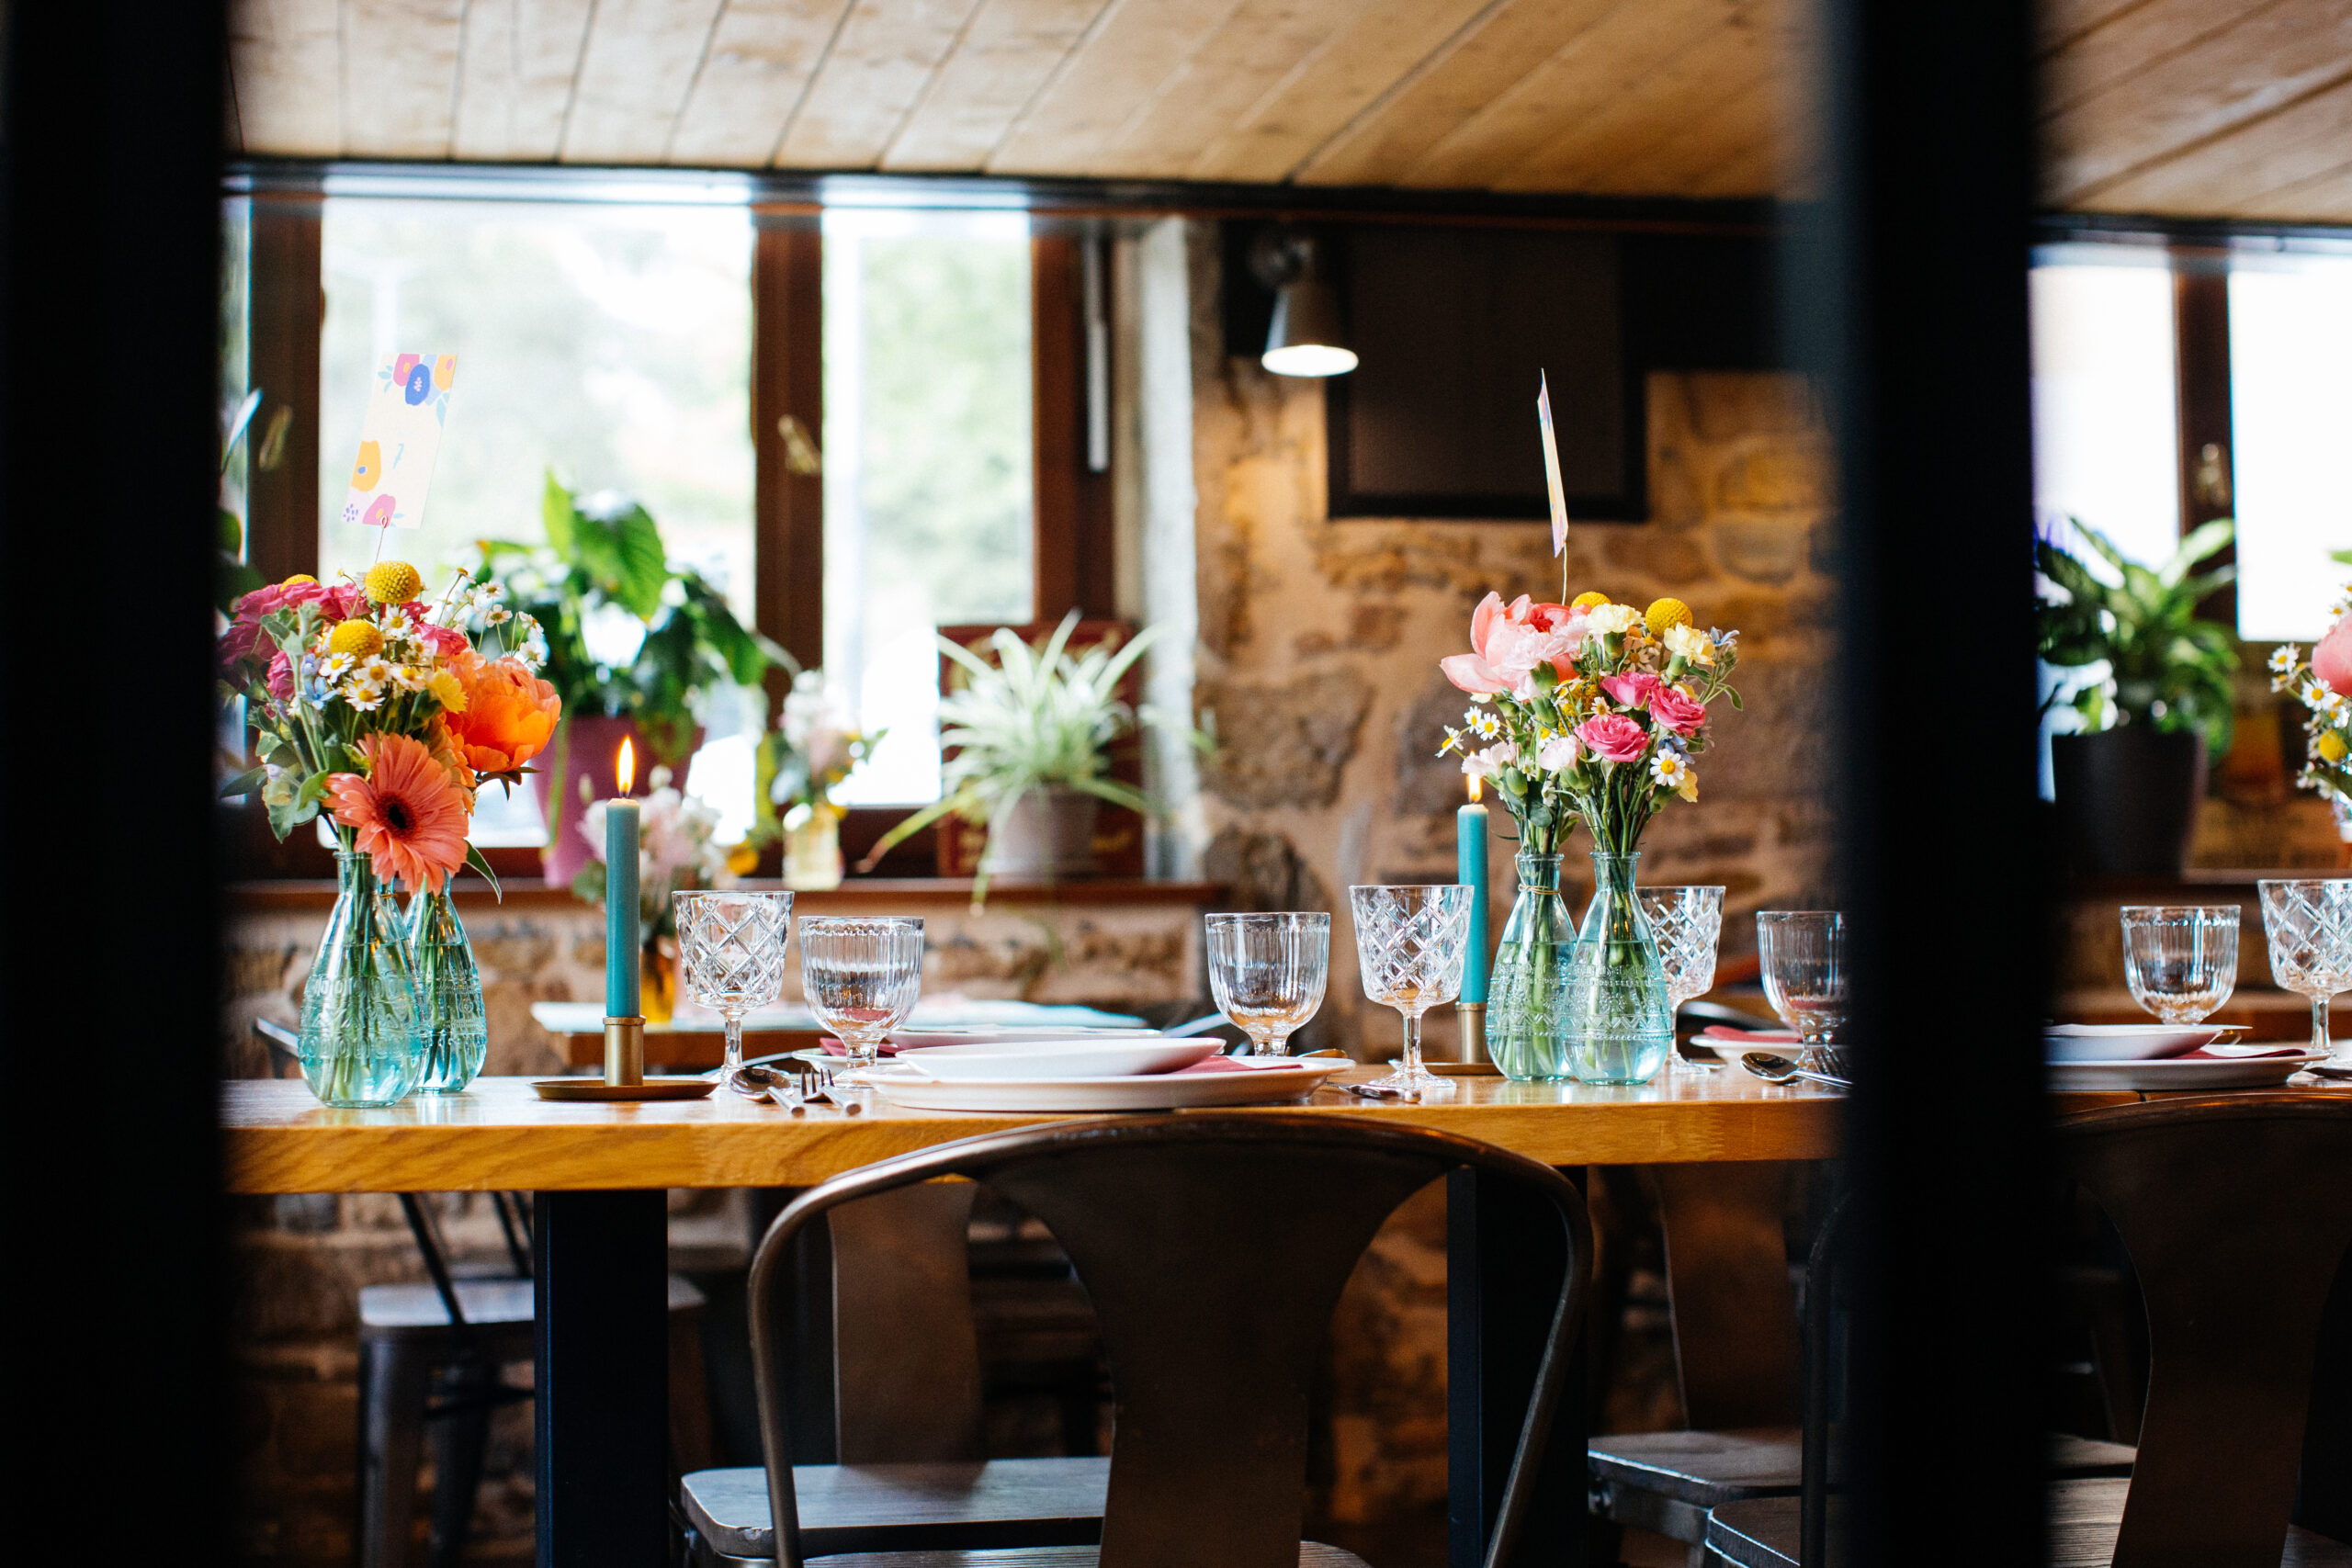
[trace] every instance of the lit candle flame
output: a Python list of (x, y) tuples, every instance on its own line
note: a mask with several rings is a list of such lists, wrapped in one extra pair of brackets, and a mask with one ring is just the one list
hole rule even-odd
[(636, 761), (631, 739), (625, 737), (618, 749), (616, 766), (619, 796), (626, 797), (631, 795), (634, 782)]
[(1482, 780), (1480, 775), (1474, 773), (1466, 774), (1468, 799), (1473, 804), (1480, 803), (1482, 795)]

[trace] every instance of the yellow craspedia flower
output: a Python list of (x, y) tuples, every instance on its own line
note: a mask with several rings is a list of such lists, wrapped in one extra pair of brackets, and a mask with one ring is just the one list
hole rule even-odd
[(416, 568), (407, 562), (395, 560), (380, 562), (369, 568), (364, 578), (364, 587), (368, 598), (379, 604), (390, 605), (405, 604), (416, 597), (423, 589), (422, 577)]
[(1588, 612), (1594, 608), (1607, 604), (1611, 602), (1606, 594), (1599, 592), (1586, 592), (1573, 600), (1568, 607), (1574, 612)]
[(466, 692), (462, 684), (452, 671), (445, 669), (435, 671), (425, 687), (437, 701), (444, 711), (450, 713), (463, 713), (467, 706)]
[(1688, 626), (1693, 625), (1693, 615), (1690, 607), (1682, 601), (1670, 597), (1662, 597), (1650, 604), (1645, 615), (1645, 624), (1653, 636), (1662, 638), (1670, 626)]
[(380, 653), (384, 644), (383, 634), (373, 623), (361, 619), (352, 619), (338, 624), (329, 637), (327, 647), (330, 655), (340, 654), (352, 656), (355, 660), (366, 660)]
[(2348, 751), (2352, 751), (2342, 733), (2335, 729), (2328, 729), (2321, 734), (2317, 742), (2317, 750), (2324, 759), (2332, 764), (2343, 761)]
[(315, 585), (317, 580), (310, 574), (297, 573), (284, 580), (280, 586), (290, 587), (300, 585)]

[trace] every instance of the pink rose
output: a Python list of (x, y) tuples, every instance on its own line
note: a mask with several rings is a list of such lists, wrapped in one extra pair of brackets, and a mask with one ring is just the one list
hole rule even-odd
[(1679, 734), (1687, 737), (1694, 733), (1704, 724), (1706, 717), (1705, 706), (1676, 687), (1661, 685), (1650, 697), (1648, 710), (1657, 722)]
[(1603, 691), (1623, 707), (1632, 710), (1643, 708), (1660, 687), (1659, 678), (1652, 672), (1637, 671), (1603, 679), (1600, 683)]
[(290, 663), (287, 655), (282, 650), (275, 653), (271, 659), (267, 669), (266, 686), (270, 695), (282, 705), (291, 704), (295, 696), (295, 688)]
[(1639, 760), (1647, 750), (1651, 742), (1648, 731), (1637, 722), (1624, 715), (1604, 714), (1587, 720), (1573, 732), (1577, 739), (1603, 761), (1613, 763), (1623, 763)]
[(2352, 616), (2347, 616), (2324, 636), (2313, 649), (2311, 660), (2312, 673), (2318, 682), (2339, 694), (2352, 697)]

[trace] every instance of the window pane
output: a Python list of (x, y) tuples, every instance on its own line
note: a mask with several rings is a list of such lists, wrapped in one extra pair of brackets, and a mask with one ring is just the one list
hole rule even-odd
[(2030, 274), (2036, 506), (2047, 525), (2070, 515), (2108, 536), (2128, 557), (2153, 563), (2167, 558), (2178, 545), (2179, 523), (2172, 276), (2159, 265), (2052, 265), (2036, 266)]
[[(638, 497), (658, 520), (671, 558), (707, 575), (748, 623), (752, 614), (752, 450), (749, 434), (751, 226), (743, 209), (331, 198), (325, 203), (321, 461), (321, 575), (364, 568), (379, 549), (378, 531), (340, 519), (374, 367), (390, 353), (455, 353), (458, 373), (421, 529), (394, 531), (381, 547), (416, 561), (435, 584), (477, 538), (541, 541), (540, 500), (548, 469), (578, 490), (618, 489)], [(738, 832), (750, 822), (750, 738), (729, 739), (721, 716), (688, 780)], [(485, 843), (535, 843), (544, 837), (528, 805), (493, 790), (483, 794), (474, 836)], [(739, 766), (716, 753), (731, 745)]]
[(846, 804), (906, 804), (939, 796), (936, 626), (1029, 621), (1034, 614), (1029, 247), (1023, 214), (938, 214), (833, 209), (824, 219), (825, 659), (829, 679), (868, 731), (888, 731), (877, 752), (833, 797)]
[(2311, 640), (2325, 628), (2327, 603), (2348, 571), (2327, 557), (2352, 545), (2352, 490), (2345, 482), (2344, 459), (2352, 447), (2352, 257), (2281, 257), (2257, 270), (2233, 270), (2229, 279), (2235, 509), (2239, 521), (2239, 630), (2249, 640)]

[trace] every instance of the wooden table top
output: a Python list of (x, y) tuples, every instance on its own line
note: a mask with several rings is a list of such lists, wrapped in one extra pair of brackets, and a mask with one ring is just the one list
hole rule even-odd
[[(703, 1100), (605, 1105), (543, 1102), (522, 1078), (481, 1078), (465, 1095), (412, 1098), (384, 1111), (337, 1111), (322, 1106), (298, 1078), (226, 1082), (220, 1100), (228, 1190), (241, 1193), (760, 1187), (797, 1185), (951, 1140), (1062, 1119), (1052, 1115), (904, 1111), (878, 1100), (859, 1116), (820, 1105), (797, 1117), (778, 1107), (720, 1094)], [(1555, 1166), (1827, 1158), (1838, 1153), (1843, 1096), (1809, 1086), (1776, 1087), (1729, 1070), (1700, 1079), (1664, 1077), (1636, 1089), (1513, 1082), (1495, 1077), (1455, 1077), (1453, 1099), (1414, 1105), (1372, 1102), (1326, 1088), (1302, 1106), (1270, 1107), (1428, 1126), (1488, 1141)], [(1377, 1076), (1368, 1066), (1340, 1077), (1340, 1083)]]

